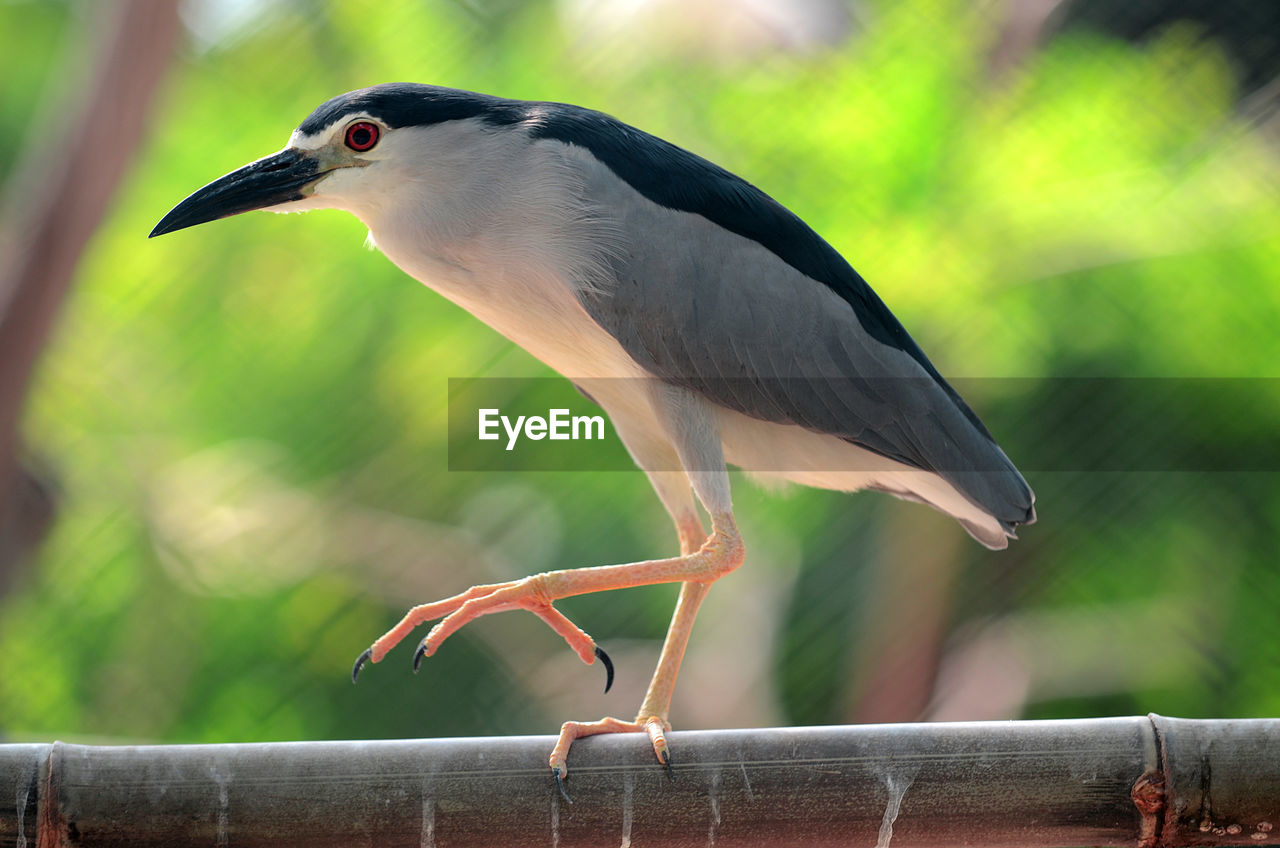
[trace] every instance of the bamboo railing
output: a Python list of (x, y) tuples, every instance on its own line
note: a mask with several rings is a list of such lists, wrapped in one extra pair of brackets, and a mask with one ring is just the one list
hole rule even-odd
[(48, 846), (603, 846), (905, 846), (1275, 845), (1280, 837), (1280, 720), (1181, 720), (1154, 716), (1062, 721), (952, 723), (676, 732), (669, 736), (675, 756), (673, 779), (655, 762), (646, 736), (631, 734), (597, 737), (576, 742), (570, 757), (572, 805), (562, 798), (546, 765), (550, 736), (402, 741), (106, 747), (63, 744), (0, 745), (0, 845)]

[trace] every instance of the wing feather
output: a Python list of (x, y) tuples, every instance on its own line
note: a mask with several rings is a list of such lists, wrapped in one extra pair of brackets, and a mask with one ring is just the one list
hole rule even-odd
[[(682, 197), (691, 210), (638, 201), (632, 185), (605, 162), (609, 179), (587, 177), (588, 201), (615, 214), (617, 227), (629, 235), (627, 249), (613, 260), (613, 280), (599, 290), (578, 292), (584, 307), (648, 373), (698, 393), (723, 406), (761, 420), (793, 425), (835, 436), (912, 467), (935, 472), (1008, 529), (1034, 519), (1033, 495), (1022, 477), (973, 412), (942, 377), (865, 283), (845, 264), (845, 273), (865, 290), (861, 297), (849, 297), (826, 280), (814, 279), (766, 245), (722, 225), (711, 207), (727, 198), (739, 205), (732, 217), (741, 224), (756, 209), (767, 223), (785, 214), (802, 228), (810, 250), (839, 257), (830, 246), (772, 200), (718, 168), (710, 174), (719, 194), (700, 205), (695, 198), (687, 159), (671, 178), (683, 180)], [(737, 228), (758, 231), (765, 222)]]

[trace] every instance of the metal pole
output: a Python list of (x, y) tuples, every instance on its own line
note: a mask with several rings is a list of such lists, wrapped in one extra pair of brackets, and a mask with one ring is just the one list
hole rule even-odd
[(0, 845), (148, 846), (190, 844), (253, 846), (601, 846), (904, 846), (1264, 845), (1280, 840), (1280, 720), (1182, 721), (1153, 716), (1069, 721), (954, 723), (682, 732), (670, 736), (677, 757), (673, 782), (654, 760), (646, 738), (630, 734), (598, 737), (576, 742), (570, 759), (572, 806), (561, 799), (545, 763), (552, 737), (533, 737), (181, 746), (104, 747), (61, 744), (0, 746)]

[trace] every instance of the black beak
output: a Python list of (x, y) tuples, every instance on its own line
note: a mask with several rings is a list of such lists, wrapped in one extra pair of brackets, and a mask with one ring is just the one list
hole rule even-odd
[(171, 210), (152, 230), (149, 238), (210, 221), (303, 198), (303, 189), (323, 175), (317, 157), (304, 151), (288, 148), (278, 153), (255, 161), (212, 182), (193, 193)]

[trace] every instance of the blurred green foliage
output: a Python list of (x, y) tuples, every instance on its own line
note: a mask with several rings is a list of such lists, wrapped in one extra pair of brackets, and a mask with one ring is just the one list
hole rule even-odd
[[(1114, 413), (1066, 431), (1058, 424), (1076, 411), (1057, 389), (1061, 377), (1280, 377), (1280, 180), (1276, 143), (1236, 119), (1231, 68), (1215, 45), (1176, 25), (1140, 47), (1080, 33), (1056, 37), (1011, 73), (993, 76), (986, 58), (999, 22), (985, 5), (947, 0), (872, 3), (860, 26), (837, 46), (731, 55), (697, 50), (697, 32), (583, 28), (552, 3), (280, 3), (215, 36), (196, 31), (165, 85), (150, 138), (89, 251), (24, 417), (28, 441), (60, 474), (62, 518), (36, 564), (0, 604), (0, 731), (21, 738), (229, 741), (552, 732), (563, 719), (633, 714), (674, 603), (674, 586), (569, 599), (561, 607), (616, 656), (620, 685), (604, 699), (598, 669), (586, 669), (532, 616), (492, 616), (457, 635), (413, 677), (408, 645), (349, 684), (350, 661), (411, 604), (548, 568), (630, 561), (674, 552), (671, 526), (640, 473), (448, 473), (445, 446), (448, 377), (547, 376), (541, 365), (362, 246), (362, 225), (337, 211), (295, 217), (251, 214), (147, 242), (149, 227), (188, 191), (284, 144), (293, 126), (330, 95), (380, 81), (413, 80), (600, 108), (744, 175), (805, 218), (868, 278), (946, 375), (1030, 379), (976, 382), (970, 398), (1014, 459), (1043, 456), (1057, 472), (1028, 471), (1042, 519), (1004, 554), (987, 553), (939, 514), (877, 495), (765, 491), (737, 478), (734, 497), (749, 550), (748, 565), (716, 587), (700, 622), (672, 716), (677, 727), (853, 720), (878, 657), (921, 639), (940, 639), (944, 680), (972, 669), (1020, 678), (1023, 695), (980, 709), (1043, 718), (1158, 711), (1190, 717), (1280, 715), (1280, 480), (1274, 466), (1254, 472), (1104, 472), (1072, 464), (1076, 449), (1104, 446), (1115, 469), (1135, 450), (1176, 457), (1231, 433), (1244, 414), (1255, 432), (1280, 418), (1277, 384), (1254, 379), (1213, 407), (1145, 408), (1140, 389), (1100, 405)], [(69, 87), (84, 4), (32, 2), (0, 4), (0, 168), (7, 175), (46, 98)], [(950, 601), (929, 620), (908, 603), (890, 624), (876, 623), (887, 583), (907, 558), (920, 587), (939, 586)]]

